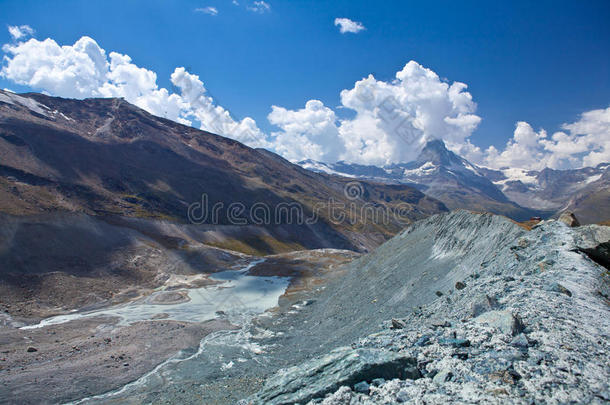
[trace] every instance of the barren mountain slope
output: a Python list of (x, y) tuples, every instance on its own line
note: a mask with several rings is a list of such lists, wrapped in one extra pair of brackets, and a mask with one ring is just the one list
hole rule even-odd
[[(188, 205), (204, 201), (208, 208), (207, 223), (226, 225), (240, 221), (251, 224), (263, 222), (263, 227), (275, 232), (271, 239), (246, 242), (247, 248), (269, 253), (304, 248), (334, 247), (364, 250), (372, 248), (399, 231), (406, 222), (444, 211), (443, 204), (408, 186), (388, 186), (366, 182), (359, 182), (355, 195), (346, 195), (348, 179), (312, 173), (290, 163), (273, 154), (252, 149), (236, 141), (153, 116), (121, 99), (99, 99), (71, 100), (30, 93), (22, 95), (0, 91), (0, 212), (21, 215), (53, 211), (75, 211), (90, 214), (169, 219), (186, 223)], [(393, 214), (384, 225), (359, 216), (361, 209), (366, 203), (400, 211), (400, 222)], [(256, 203), (265, 204), (269, 216), (253, 218), (251, 209)], [(349, 219), (337, 221), (329, 210), (330, 203), (339, 203), (339, 211)], [(298, 218), (290, 210), (277, 207), (297, 202), (302, 207)], [(227, 239), (225, 247), (240, 249), (238, 241)], [(213, 219), (210, 212), (215, 203), (221, 208)], [(304, 219), (318, 216), (319, 220), (304, 224)]]
[(590, 183), (571, 197), (566, 206), (566, 209), (574, 212), (581, 223), (598, 223), (610, 221), (610, 171), (606, 170), (599, 179)]

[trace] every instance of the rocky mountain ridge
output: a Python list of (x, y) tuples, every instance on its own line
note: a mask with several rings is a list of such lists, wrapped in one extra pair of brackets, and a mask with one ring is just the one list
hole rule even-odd
[[(19, 216), (58, 212), (78, 212), (98, 216), (120, 216), (190, 222), (189, 209), (194, 207), (210, 215), (198, 214), (206, 225), (223, 228), (244, 225), (261, 226), (270, 236), (264, 239), (256, 237), (246, 242), (246, 253), (270, 253), (310, 248), (338, 247), (364, 251), (373, 248), (397, 232), (410, 221), (447, 210), (443, 204), (409, 186), (381, 184), (365, 181), (359, 182), (356, 196), (346, 195), (349, 179), (310, 172), (290, 163), (273, 153), (254, 150), (236, 141), (151, 115), (121, 99), (96, 99), (72, 100), (31, 93), (20, 95), (0, 90), (0, 212)], [(391, 214), (387, 223), (376, 223), (356, 215), (367, 205), (400, 210), (400, 219)], [(220, 247), (244, 251), (243, 240), (228, 239), (221, 242)], [(337, 217), (346, 216), (346, 221), (332, 221), (330, 207), (332, 201), (338, 208)], [(214, 216), (210, 213), (213, 207), (219, 208)]]
[[(460, 208), (487, 211), (508, 216), (516, 220), (523, 220), (530, 216), (550, 216), (567, 209), (574, 211), (583, 218), (584, 223), (596, 223), (609, 219), (610, 213), (605, 208), (610, 205), (608, 197), (608, 186), (602, 177), (609, 172), (610, 164), (601, 164), (596, 167), (568, 170), (545, 169), (541, 171), (525, 170), (514, 168), (495, 170), (475, 165), (447, 149), (441, 140), (429, 141), (416, 160), (412, 162), (381, 167), (359, 165), (340, 162), (329, 164), (307, 160), (298, 163), (302, 166), (313, 171), (337, 174), (365, 179), (412, 185), (443, 202), (451, 209)], [(570, 202), (574, 199), (579, 201), (588, 200), (587, 209), (580, 209)]]
[(538, 206), (550, 209), (560, 210), (565, 208), (572, 196), (586, 188), (592, 188), (603, 189), (602, 185), (598, 182), (610, 167), (607, 162), (596, 166), (577, 169), (556, 170), (547, 168), (540, 171), (531, 170), (513, 169), (496, 170), (481, 168), (482, 173), (496, 184), (504, 194), (512, 200), (526, 207), (533, 207)]
[[(418, 222), (371, 254), (354, 261), (338, 292), (330, 289), (316, 304), (320, 313), (306, 319), (314, 334), (322, 329), (317, 323), (335, 324), (336, 342), (352, 342), (273, 374), (260, 391), (241, 403), (246, 404), (320, 403), (324, 404), (465, 403), (561, 403), (570, 401), (601, 404), (610, 400), (610, 374), (608, 304), (610, 285), (607, 270), (583, 252), (604, 251), (607, 260), (610, 228), (592, 225), (572, 229), (558, 221), (546, 221), (528, 232), (502, 218), (457, 211)], [(372, 319), (380, 313), (396, 316), (380, 324)], [(360, 314), (348, 325), (339, 319), (354, 319), (354, 313)], [(351, 311), (354, 302), (362, 303), (357, 310)], [(379, 282), (369, 284), (370, 277), (380, 278)]]

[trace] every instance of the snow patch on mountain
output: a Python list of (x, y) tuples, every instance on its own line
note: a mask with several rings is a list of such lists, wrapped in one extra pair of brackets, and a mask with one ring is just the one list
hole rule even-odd
[(428, 175), (439, 169), (435, 166), (432, 162), (426, 162), (421, 166), (416, 169), (404, 169), (403, 174), (404, 177), (420, 176), (424, 175)]
[(7, 91), (0, 90), (0, 102), (13, 105), (19, 104), (38, 114), (50, 117), (49, 113), (50, 109), (45, 105), (40, 103), (33, 99), (21, 96), (11, 92)]
[(516, 181), (520, 181), (525, 184), (530, 184), (538, 187), (538, 181), (535, 176), (536, 172), (532, 172), (531, 170), (518, 168), (507, 168), (499, 170), (505, 177), (505, 179), (499, 181), (495, 181), (494, 184), (500, 185), (504, 186), (507, 182)]
[(585, 184), (589, 184), (598, 180), (602, 177), (602, 174), (600, 173), (601, 174), (593, 175), (587, 178), (583, 181)]

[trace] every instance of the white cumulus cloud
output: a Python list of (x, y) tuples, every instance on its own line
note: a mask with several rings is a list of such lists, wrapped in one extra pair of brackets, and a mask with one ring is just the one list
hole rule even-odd
[(546, 164), (547, 156), (544, 151), (541, 143), (547, 140), (547, 133), (543, 129), (537, 132), (526, 122), (517, 122), (513, 136), (507, 143), (503, 151), (501, 153), (493, 146), (487, 149), (485, 159), (490, 166), (498, 168), (505, 167), (531, 168), (535, 165), (542, 167)]
[(540, 129), (537, 133), (527, 122), (518, 122), (512, 138), (507, 143), (503, 150), (499, 151), (493, 146), (486, 150), (482, 163), (494, 168), (511, 167), (539, 170), (546, 167), (558, 169), (593, 166), (603, 163), (610, 162), (610, 107), (594, 110), (583, 113), (576, 122), (562, 124), (561, 130), (554, 133), (549, 137), (544, 129)]
[(101, 86), (106, 79), (109, 64), (104, 50), (100, 48), (92, 38), (84, 36), (72, 45), (61, 46), (51, 39), (40, 41), (32, 38), (26, 42), (4, 45), (3, 50), (6, 54), (3, 67), (0, 73), (3, 77), (18, 83), (66, 97), (84, 97), (93, 95)]
[(365, 29), (364, 25), (360, 22), (357, 22), (347, 18), (335, 18), (334, 23), (335, 26), (339, 26), (340, 33), (357, 33)]
[(543, 129), (534, 130), (528, 122), (517, 122), (512, 136), (502, 148), (490, 147), (484, 150), (472, 143), (470, 137), (482, 120), (476, 113), (477, 106), (464, 83), (444, 81), (433, 71), (411, 60), (397, 73), (392, 81), (378, 80), (372, 75), (357, 81), (351, 89), (345, 89), (340, 93), (341, 109), (350, 109), (355, 116), (340, 120), (333, 110), (317, 100), (310, 100), (303, 109), (290, 110), (274, 105), (268, 121), (281, 130), (273, 133), (272, 143), (278, 152), (293, 161), (306, 158), (329, 162), (343, 160), (355, 163), (377, 165), (412, 161), (428, 140), (442, 139), (448, 148), (475, 163), (493, 168), (511, 167), (538, 170), (546, 167), (560, 169), (593, 166), (610, 161), (610, 108), (594, 110), (583, 113), (576, 122), (563, 124), (558, 131), (550, 135)]
[(557, 133), (553, 135), (554, 144), (546, 146), (547, 150), (558, 153), (567, 153), (568, 150), (577, 151), (587, 146), (586, 152), (582, 156), (582, 163), (578, 164), (585, 166), (593, 166), (602, 163), (610, 162), (610, 107), (606, 108), (589, 111), (582, 114), (579, 120), (573, 123), (564, 124), (562, 127), (569, 135), (562, 133)]
[(172, 83), (179, 89), (180, 95), (158, 86), (156, 73), (133, 63), (129, 56), (115, 52), (108, 54), (92, 38), (84, 36), (73, 44), (61, 46), (51, 39), (40, 41), (34, 38), (12, 44), (5, 44), (2, 50), (6, 53), (0, 76), (13, 82), (58, 96), (75, 98), (98, 97), (121, 97), (153, 114), (190, 125), (196, 120), (202, 129), (212, 131), (238, 140), (254, 147), (268, 147), (265, 137), (252, 118), (246, 117), (240, 121), (234, 119), (226, 109), (216, 104), (213, 99), (206, 94), (206, 89), (198, 76), (190, 74), (182, 67), (176, 68), (171, 76)]
[(22, 25), (20, 26), (8, 26), (8, 29), (9, 33), (14, 40), (19, 40), (26, 37), (30, 36), (34, 34), (34, 30), (28, 25)]
[(207, 7), (200, 8), (196, 8), (195, 11), (195, 12), (199, 12), (215, 16), (218, 14), (218, 9), (215, 7), (211, 6), (207, 6)]
[[(338, 120), (329, 108), (314, 100), (307, 103), (305, 109), (293, 111), (274, 106), (269, 121), (284, 131), (275, 134), (281, 144), (281, 150), (301, 150), (305, 158), (318, 159), (322, 155), (327, 161), (342, 160), (358, 163), (380, 165), (411, 160), (415, 158), (427, 140), (444, 138), (448, 143), (463, 144), (482, 119), (474, 114), (476, 106), (463, 83), (455, 82), (451, 84), (442, 81), (437, 74), (414, 61), (410, 61), (396, 74), (396, 78), (389, 82), (378, 80), (372, 75), (357, 82), (352, 89), (343, 90), (340, 95), (342, 107), (352, 110), (355, 114), (354, 118)], [(311, 115), (312, 111), (324, 111), (324, 120), (320, 123), (321, 113)], [(330, 148), (330, 143), (341, 144)]]
[(181, 99), (188, 107), (183, 114), (188, 118), (194, 118), (201, 123), (201, 129), (216, 133), (222, 134), (238, 140), (248, 145), (255, 147), (268, 147), (265, 134), (258, 128), (256, 123), (251, 117), (246, 117), (240, 121), (236, 121), (224, 107), (215, 104), (214, 100), (206, 94), (206, 89), (203, 83), (197, 75), (191, 74), (181, 67), (175, 69), (171, 76), (171, 82), (181, 90)]
[(306, 103), (305, 108), (297, 110), (289, 110), (276, 106), (272, 106), (272, 111), (268, 116), (270, 123), (279, 127), (281, 131), (272, 134), (275, 138), (273, 144), (276, 151), (283, 156), (290, 160), (297, 161), (305, 157), (320, 161), (336, 161), (341, 157), (344, 151), (344, 146), (337, 125), (337, 118), (333, 110), (327, 107), (319, 100), (311, 100)]

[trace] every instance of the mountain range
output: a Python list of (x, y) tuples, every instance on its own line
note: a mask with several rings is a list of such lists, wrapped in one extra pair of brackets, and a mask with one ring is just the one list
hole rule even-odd
[[(152, 115), (121, 99), (94, 99), (78, 100), (58, 98), (34, 93), (20, 94), (0, 90), (0, 213), (16, 216), (41, 215), (57, 213), (79, 213), (100, 218), (123, 217), (182, 223), (193, 222), (188, 212), (194, 207), (196, 223), (208, 228), (202, 241), (220, 247), (252, 254), (265, 254), (302, 249), (333, 247), (364, 251), (372, 249), (399, 231), (406, 223), (448, 210), (442, 203), (407, 185), (360, 181), (356, 186), (356, 195), (347, 195), (350, 178), (311, 172), (291, 163), (271, 152), (252, 149), (236, 141)], [(358, 215), (370, 206), (389, 210), (400, 210), (400, 216), (390, 215), (383, 224)]]
[(515, 220), (522, 221), (534, 216), (547, 217), (556, 215), (565, 210), (571, 210), (585, 223), (596, 223), (610, 219), (610, 164), (601, 164), (595, 167), (567, 170), (546, 169), (539, 171), (510, 168), (499, 170), (478, 166), (450, 151), (441, 140), (432, 140), (427, 143), (416, 160), (408, 163), (393, 164), (380, 167), (339, 162), (330, 164), (309, 160), (299, 162), (300, 166), (314, 171), (396, 184), (405, 184), (418, 188), (426, 194), (441, 201), (450, 209), (462, 208), (478, 211), (486, 211), (507, 216)]

